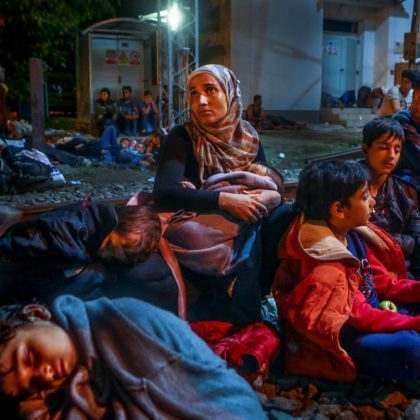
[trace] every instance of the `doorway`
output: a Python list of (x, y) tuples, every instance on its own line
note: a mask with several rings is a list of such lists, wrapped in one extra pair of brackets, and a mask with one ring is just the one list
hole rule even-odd
[(322, 70), (322, 92), (326, 93), (335, 97), (340, 97), (345, 92), (349, 90), (354, 90), (356, 94), (359, 86), (360, 66), (360, 42), (358, 37), (353, 35), (336, 35), (324, 33), (323, 39)]

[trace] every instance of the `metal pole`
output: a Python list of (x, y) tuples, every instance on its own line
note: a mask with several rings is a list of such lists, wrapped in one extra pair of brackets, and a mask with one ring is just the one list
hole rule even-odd
[(44, 145), (45, 116), (44, 109), (44, 98), (43, 75), (42, 60), (38, 58), (30, 58), (29, 61), (30, 78), (31, 90), (31, 105), (32, 127), (32, 138), (31, 147), (39, 149), (43, 149)]
[(158, 16), (156, 36), (156, 58), (155, 56), (156, 64), (156, 76), (158, 87), (159, 102), (158, 105), (158, 125), (161, 130), (163, 127), (162, 111), (163, 95), (162, 82), (161, 69), (161, 12), (161, 4), (160, 0), (157, 0), (157, 10)]
[(195, 0), (195, 8), (194, 12), (195, 18), (195, 32), (194, 36), (195, 40), (195, 52), (194, 50), (195, 56), (195, 68), (196, 70), (199, 66), (199, 1)]
[[(168, 106), (168, 125), (170, 130), (174, 126), (173, 109), (173, 79), (174, 75), (173, 64), (173, 37), (172, 32), (168, 24), (167, 26), (168, 46)], [(167, 10), (169, 10), (171, 4), (170, 0), (167, 0)]]

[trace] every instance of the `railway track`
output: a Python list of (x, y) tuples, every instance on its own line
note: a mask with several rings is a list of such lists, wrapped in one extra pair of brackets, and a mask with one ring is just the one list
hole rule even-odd
[[(28, 219), (36, 215), (44, 213), (54, 209), (68, 205), (74, 204), (77, 202), (64, 202), (66, 203), (52, 204), (42, 205), (23, 208), (20, 208), (23, 212), (24, 219)], [(296, 192), (297, 184), (296, 182), (292, 183), (286, 183), (285, 188), (284, 197), (288, 200), (293, 200)], [(126, 198), (116, 198), (114, 199), (98, 200), (95, 202), (102, 203), (111, 203), (115, 205), (123, 205), (129, 200)]]

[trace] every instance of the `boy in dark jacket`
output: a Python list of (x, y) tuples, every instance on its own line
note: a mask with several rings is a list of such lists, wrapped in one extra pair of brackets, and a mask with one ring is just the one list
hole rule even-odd
[(405, 256), (410, 262), (410, 271), (415, 278), (420, 278), (420, 215), (416, 190), (412, 185), (404, 181), (399, 177), (392, 174), (399, 161), (403, 147), (404, 133), (400, 124), (395, 120), (388, 118), (375, 118), (364, 126), (362, 150), (366, 159), (365, 163), (370, 173), (369, 186), (369, 192), (375, 200), (375, 211), (372, 215), (371, 221), (392, 235), (401, 247)]

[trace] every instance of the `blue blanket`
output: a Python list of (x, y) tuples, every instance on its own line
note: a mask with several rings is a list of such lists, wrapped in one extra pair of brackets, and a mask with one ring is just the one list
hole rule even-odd
[[(79, 352), (80, 367), (68, 385), (68, 390), (56, 412), (49, 410), (50, 415), (58, 414), (64, 418), (161, 419), (259, 419), (266, 418), (254, 392), (247, 382), (234, 371), (227, 368), (225, 362), (213, 354), (206, 344), (192, 332), (187, 324), (171, 314), (139, 300), (124, 298), (111, 300), (103, 298), (85, 303), (71, 295), (56, 298), (53, 307), (53, 317), (73, 338)], [(38, 414), (43, 409), (40, 404)]]

